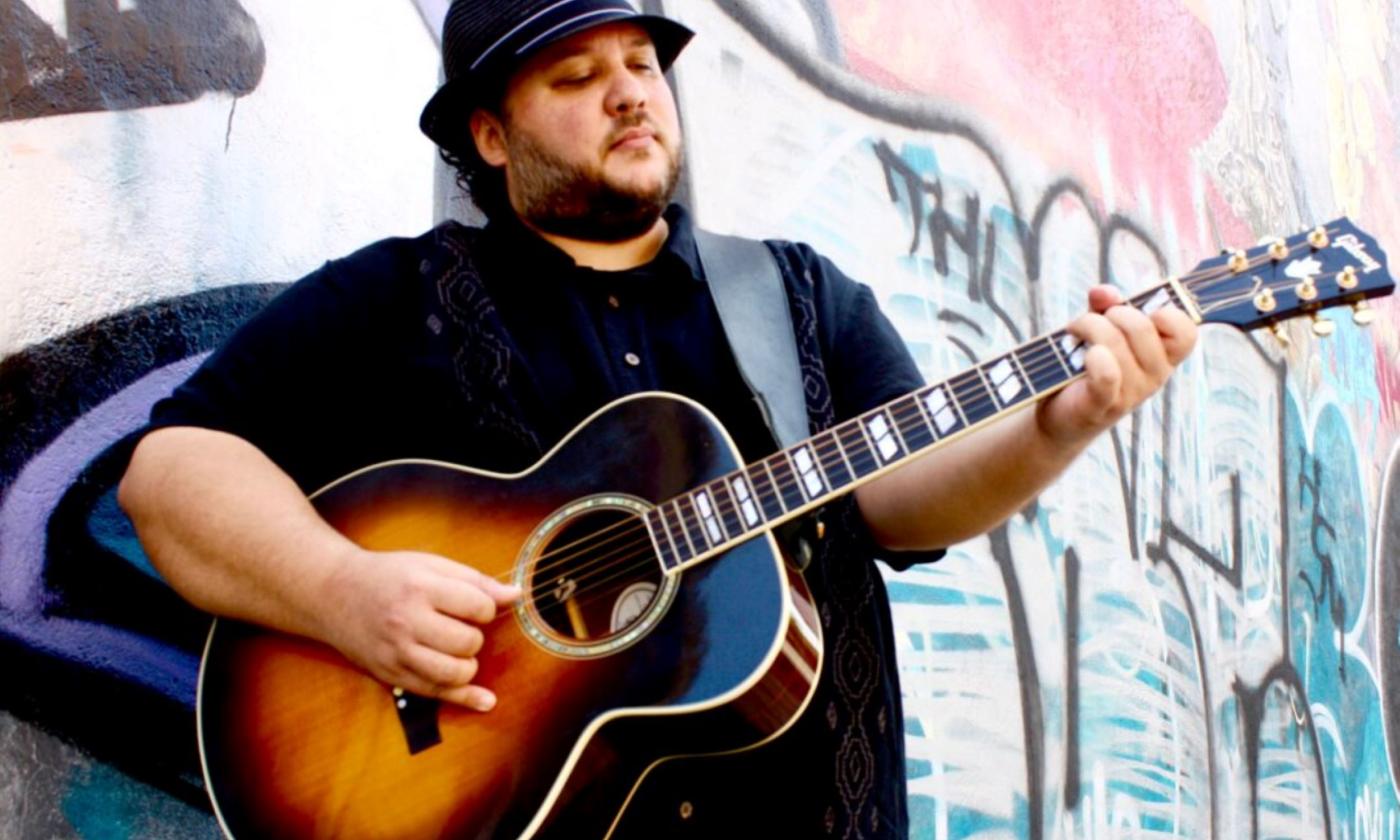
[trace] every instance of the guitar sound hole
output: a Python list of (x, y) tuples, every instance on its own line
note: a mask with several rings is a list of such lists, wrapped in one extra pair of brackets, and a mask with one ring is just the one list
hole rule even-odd
[(583, 643), (603, 641), (624, 632), (646, 616), (664, 580), (644, 524), (633, 512), (614, 508), (583, 512), (565, 522), (544, 544), (533, 558), (528, 590), (536, 616), (551, 634), (566, 641)]

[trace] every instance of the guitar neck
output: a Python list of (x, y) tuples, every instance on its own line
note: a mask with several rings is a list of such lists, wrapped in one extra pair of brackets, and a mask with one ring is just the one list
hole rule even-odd
[[(1082, 376), (1085, 345), (1064, 329), (1033, 339), (1013, 350), (935, 384), (917, 390), (656, 506), (644, 517), (664, 568), (670, 572), (694, 565), (763, 531), (802, 515), (954, 439), (1050, 395)], [(1171, 281), (1135, 296), (1128, 303), (1148, 313), (1169, 305), (1187, 307)]]

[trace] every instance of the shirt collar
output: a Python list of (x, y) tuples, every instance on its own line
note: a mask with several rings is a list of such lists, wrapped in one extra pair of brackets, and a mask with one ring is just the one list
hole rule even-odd
[[(580, 269), (569, 255), (531, 230), (512, 213), (502, 219), (490, 221), (486, 229), (488, 242), (492, 242), (504, 258), (515, 264), (547, 272), (572, 272)], [(681, 204), (671, 204), (664, 213), (669, 229), (668, 237), (662, 248), (651, 262), (632, 271), (652, 272), (665, 276), (683, 277), (695, 282), (704, 282), (704, 274), (695, 240), (694, 227), (688, 211)]]

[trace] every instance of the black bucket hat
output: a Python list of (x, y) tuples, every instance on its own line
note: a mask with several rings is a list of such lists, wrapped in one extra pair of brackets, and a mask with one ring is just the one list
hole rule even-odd
[(666, 70), (695, 33), (683, 25), (664, 17), (639, 13), (627, 0), (453, 0), (445, 19), (442, 38), (442, 55), (446, 81), (425, 106), (420, 119), (420, 129), (439, 146), (459, 150), (469, 139), (468, 117), (472, 110), (500, 93), (508, 77), (530, 56), (547, 45), (591, 27), (622, 21), (643, 27), (652, 38), (662, 71)]

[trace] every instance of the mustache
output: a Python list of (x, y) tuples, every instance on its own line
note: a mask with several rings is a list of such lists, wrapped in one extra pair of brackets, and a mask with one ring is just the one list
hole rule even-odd
[(639, 128), (645, 128), (658, 138), (664, 137), (663, 133), (649, 115), (643, 112), (620, 115), (614, 119), (614, 127), (607, 139), (607, 143), (611, 145), (617, 142), (629, 131)]

